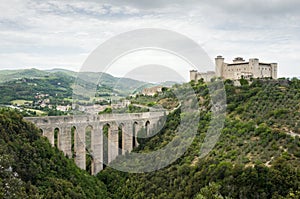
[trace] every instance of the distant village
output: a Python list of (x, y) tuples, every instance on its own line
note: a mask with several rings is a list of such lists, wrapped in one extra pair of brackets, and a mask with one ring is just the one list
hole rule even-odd
[[(78, 107), (72, 107), (72, 103), (70, 101), (67, 105), (61, 104), (55, 104), (51, 101), (50, 97), (52, 97), (48, 94), (36, 93), (34, 97), (35, 101), (34, 102), (24, 101), (26, 102), (17, 100), (11, 105), (9, 107), (18, 109), (20, 110), (25, 107), (34, 107), (35, 109), (46, 110), (44, 109), (51, 110), (55, 110), (66, 114), (76, 108), (77, 111), (82, 112), (89, 114), (96, 114), (100, 112), (105, 110), (107, 108), (116, 109), (120, 109), (128, 107), (131, 103), (131, 101), (123, 98), (119, 100), (106, 100), (106, 103), (100, 104), (102, 103), (88, 103), (84, 104), (84, 103), (76, 105)], [(163, 86), (156, 86), (148, 88), (144, 88), (141, 92), (134, 95), (131, 95), (131, 97), (135, 97), (137, 94), (147, 96), (154, 96), (154, 95), (162, 92), (162, 90)]]

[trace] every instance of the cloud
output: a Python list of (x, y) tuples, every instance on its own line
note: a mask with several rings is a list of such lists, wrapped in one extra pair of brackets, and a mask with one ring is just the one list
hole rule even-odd
[(300, 2), (296, 0), (267, 0), (263, 2), (257, 0), (245, 1), (227, 0), (223, 1), (219, 0), (202, 1), (196, 0), (154, 0), (150, 1), (130, 0), (103, 1), (95, 0), (63, 0), (59, 1), (51, 0), (12, 0), (10, 1), (0, 1), (0, 54), (1, 58), (0, 67), (9, 67), (18, 68), (35, 66), (41, 68), (50, 67), (79, 68), (84, 60), (83, 55), (87, 55), (100, 44), (106, 40), (120, 33), (140, 28), (161, 28), (173, 30), (185, 35), (198, 42), (208, 53), (212, 59), (217, 55), (221, 54), (230, 60), (235, 56), (242, 56), (246, 58), (255, 56), (264, 60), (275, 62), (279, 62), (279, 74), (292, 76), (294, 72), (299, 74), (300, 70), (297, 65), (300, 60), (299, 52), (300, 34), (300, 28), (299, 24), (300, 18)]

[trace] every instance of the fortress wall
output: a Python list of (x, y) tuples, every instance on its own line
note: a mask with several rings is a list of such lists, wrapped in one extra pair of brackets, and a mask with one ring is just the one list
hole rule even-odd
[(245, 72), (249, 72), (249, 66), (248, 62), (244, 62), (246, 63), (236, 64), (230, 64), (226, 65), (226, 67), (224, 69), (224, 78), (227, 79), (237, 79), (237, 73)]
[(265, 77), (272, 77), (272, 71), (271, 66), (260, 65), (261, 76), (262, 78)]
[(215, 77), (217, 75), (213, 72), (208, 72), (204, 74), (203, 73), (202, 77), (205, 83), (206, 82), (211, 82), (211, 79)]
[(210, 82), (212, 78), (216, 77), (216, 76), (215, 72), (209, 71), (206, 73), (198, 73), (195, 75), (195, 79), (192, 80), (199, 81), (201, 79), (203, 79), (204, 82)]
[(225, 62), (222, 69), (222, 74), (223, 74), (222, 78), (227, 79), (226, 76), (227, 78), (230, 74), (230, 71), (228, 70), (228, 66)]

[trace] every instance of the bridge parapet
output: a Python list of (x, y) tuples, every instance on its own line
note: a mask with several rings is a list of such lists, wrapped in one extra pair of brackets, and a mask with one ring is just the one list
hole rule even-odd
[(44, 126), (52, 125), (65, 124), (69, 124), (74, 125), (82, 123), (86, 124), (87, 123), (92, 123), (97, 122), (95, 123), (104, 122), (121, 122), (134, 121), (145, 120), (149, 120), (162, 117), (166, 115), (166, 112), (147, 112), (143, 113), (139, 113), (115, 114), (90, 115), (86, 115), (66, 116), (58, 116), (36, 117), (25, 117), (25, 120), (29, 121), (39, 126), (40, 125)]

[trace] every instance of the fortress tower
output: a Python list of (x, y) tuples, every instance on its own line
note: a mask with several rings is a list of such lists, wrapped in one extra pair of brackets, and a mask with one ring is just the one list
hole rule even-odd
[(197, 78), (197, 70), (191, 70), (190, 73), (190, 80), (195, 80), (196, 82)]
[(272, 71), (272, 77), (273, 79), (277, 79), (277, 70), (278, 66), (277, 63), (271, 63)]
[(215, 72), (217, 77), (223, 77), (224, 62), (224, 58), (221, 56), (217, 56), (215, 59)]

